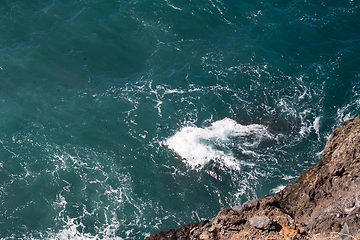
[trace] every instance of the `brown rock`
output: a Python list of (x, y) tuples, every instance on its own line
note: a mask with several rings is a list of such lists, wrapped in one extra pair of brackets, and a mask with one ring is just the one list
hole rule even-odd
[(260, 200), (259, 199), (255, 199), (253, 200), (252, 200), (245, 202), (242, 206), (245, 211), (254, 210), (258, 210), (259, 204), (260, 204)]
[(279, 202), (280, 206), (296, 220), (304, 224), (312, 233), (341, 231), (341, 222), (347, 222), (349, 212), (355, 205), (356, 199), (360, 199), (360, 180), (359, 176), (360, 162), (360, 116), (353, 119), (346, 121), (336, 128), (333, 134), (325, 146), (322, 159), (317, 163), (304, 171), (294, 183), (289, 185), (282, 191), (276, 194), (275, 197)]

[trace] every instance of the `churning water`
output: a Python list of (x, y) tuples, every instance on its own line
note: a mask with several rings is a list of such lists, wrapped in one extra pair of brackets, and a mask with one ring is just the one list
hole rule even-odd
[(291, 182), (304, 170), (321, 158), (321, 152), (333, 129), (343, 121), (360, 114), (360, 2), (355, 0), (337, 1), (294, 0), (290, 1), (172, 0), (150, 1), (69, 0), (12, 1), (2, 0), (0, 7), (0, 239), (144, 239), (157, 232), (214, 217), (221, 207), (231, 206), (278, 191)]

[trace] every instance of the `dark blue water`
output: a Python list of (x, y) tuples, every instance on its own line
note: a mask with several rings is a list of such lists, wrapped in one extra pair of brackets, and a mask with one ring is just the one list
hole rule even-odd
[(214, 217), (221, 207), (228, 207), (278, 191), (291, 182), (305, 169), (320, 159), (322, 150), (333, 129), (343, 121), (359, 115), (360, 106), (360, 1), (232, 1), (228, 0), (188, 1), (165, 0), (161, 1), (23, 1), (0, 1), (0, 239), (144, 239), (157, 232)]

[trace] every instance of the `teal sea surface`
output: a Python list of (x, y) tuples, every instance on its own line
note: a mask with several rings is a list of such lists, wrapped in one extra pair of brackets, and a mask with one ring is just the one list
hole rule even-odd
[(0, 0), (0, 239), (145, 239), (153, 234), (189, 223), (213, 218), (222, 207), (229, 207), (279, 191), (294, 180), (301, 172), (319, 160), (326, 142), (338, 124), (360, 114), (360, 1), (354, 0), (274, 0), (196, 0), (119, 0), (62, 0), (16, 1)]

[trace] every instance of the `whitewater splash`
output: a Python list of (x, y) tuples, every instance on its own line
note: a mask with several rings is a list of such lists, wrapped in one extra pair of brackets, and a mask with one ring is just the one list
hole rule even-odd
[(194, 169), (201, 169), (212, 160), (222, 165), (235, 170), (239, 170), (242, 164), (251, 165), (251, 164), (244, 161), (240, 161), (235, 157), (234, 150), (239, 151), (244, 154), (251, 155), (257, 154), (252, 150), (260, 145), (264, 140), (274, 139), (274, 136), (268, 130), (266, 126), (258, 124), (244, 125), (239, 124), (234, 120), (227, 118), (211, 123), (211, 126), (203, 128), (188, 126), (183, 128), (165, 141), (165, 144), (183, 158), (183, 161), (188, 165)]

